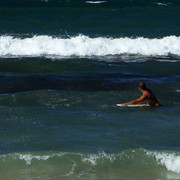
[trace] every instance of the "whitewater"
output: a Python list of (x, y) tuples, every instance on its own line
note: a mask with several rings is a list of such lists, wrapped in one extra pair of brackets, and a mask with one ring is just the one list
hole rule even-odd
[[(108, 178), (111, 173), (115, 175), (121, 175), (127, 178), (130, 171), (138, 171), (140, 175), (134, 174), (136, 178), (142, 179), (143, 175), (142, 171), (143, 172), (149, 174), (149, 170), (151, 169), (152, 176), (158, 172), (159, 178), (174, 179), (178, 179), (180, 170), (179, 161), (179, 152), (151, 151), (143, 149), (134, 149), (132, 150), (128, 150), (117, 153), (107, 153), (103, 152), (93, 153), (57, 152), (29, 152), (13, 153), (5, 155), (1, 155), (0, 158), (6, 165), (10, 159), (13, 165), (19, 164), (21, 168), (14, 168), (21, 175), (18, 177), (22, 178), (26, 173), (22, 173), (22, 169), (27, 168), (29, 172), (33, 172), (33, 169), (38, 168), (39, 171), (42, 171), (41, 165), (46, 168), (46, 172), (40, 176), (47, 178), (49, 173), (54, 169), (56, 177), (55, 179), (68, 179), (68, 177), (72, 179), (88, 179), (88, 177), (95, 179), (91, 177), (101, 177), (101, 174), (104, 168), (108, 167), (108, 173), (104, 175)], [(140, 172), (140, 168), (142, 172)]]
[(119, 55), (125, 54), (132, 55), (155, 56), (164, 56), (173, 55), (180, 56), (180, 37), (174, 36), (168, 36), (160, 39), (156, 38), (153, 39), (141, 37), (133, 38), (126, 37), (124, 38), (112, 38), (100, 37), (92, 38), (88, 36), (83, 35), (79, 35), (74, 37), (66, 38), (56, 37), (44, 35), (38, 35), (40, 36), (35, 36), (28, 38), (18, 38), (11, 36), (0, 36), (0, 56), (35, 56), (40, 57), (45, 55), (66, 56), (96, 56)]

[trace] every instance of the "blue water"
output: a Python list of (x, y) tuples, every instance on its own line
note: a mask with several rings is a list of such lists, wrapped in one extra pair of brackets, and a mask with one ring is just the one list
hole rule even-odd
[[(116, 0), (94, 1), (76, 0), (63, 0), (59, 1), (53, 0), (1, 0), (0, 5), (0, 134), (0, 166), (1, 180), (28, 180), (39, 179), (43, 180), (94, 179), (139, 179), (145, 180), (166, 179), (180, 179), (180, 86), (180, 2), (176, 0)], [(158, 108), (150, 107), (119, 107), (115, 105), (141, 97), (138, 87), (138, 82), (145, 82), (148, 88), (152, 90), (162, 105)]]

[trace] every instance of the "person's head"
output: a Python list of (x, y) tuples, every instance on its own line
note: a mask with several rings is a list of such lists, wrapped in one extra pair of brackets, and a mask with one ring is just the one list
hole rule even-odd
[(146, 90), (146, 84), (144, 82), (140, 82), (139, 85), (139, 89), (142, 90)]

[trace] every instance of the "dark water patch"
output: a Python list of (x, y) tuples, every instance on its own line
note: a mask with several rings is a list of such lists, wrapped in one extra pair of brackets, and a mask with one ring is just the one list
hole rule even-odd
[(96, 7), (110, 7), (110, 8), (119, 6), (122, 7), (126, 7), (131, 6), (135, 7), (137, 6), (141, 7), (156, 6), (163, 6), (170, 5), (168, 6), (175, 5), (179, 5), (179, 3), (178, 1), (166, 0), (159, 0), (158, 2), (155, 0), (150, 1), (146, 0), (109, 0), (105, 1), (99, 0), (101, 1), (97, 1), (75, 0), (77, 1), (69, 0), (60, 0), (62, 1), (56, 0), (14, 0), (16, 1), (10, 0), (2, 0), (0, 4), (3, 7), (46, 7), (58, 7), (56, 6), (71, 7), (87, 7), (91, 6)]
[[(81, 33), (86, 35), (95, 36), (126, 37), (126, 36), (131, 37), (162, 37), (172, 35), (179, 36), (179, 9), (180, 3), (177, 1), (165, 1), (167, 0), (159, 1), (136, 0), (130, 1), (125, 0), (115, 1), (107, 1), (104, 3), (96, 4), (86, 3), (86, 1), (62, 1), (40, 0), (28, 0), (24, 1), (20, 0), (2, 0), (0, 3), (1, 8), (0, 11), (1, 26), (0, 33), (3, 34), (28, 34), (26, 33), (37, 35), (37, 34), (56, 35), (60, 35), (65, 36), (66, 34), (73, 35), (77, 35)], [(164, 6), (158, 5), (158, 3), (167, 4)]]
[(107, 74), (100, 73), (102, 74), (90, 73), (82, 73), (70, 76), (56, 75), (28, 75), (22, 76), (24, 75), (14, 76), (1, 76), (0, 81), (1, 85), (0, 90), (1, 93), (12, 93), (24, 91), (39, 90), (57, 90), (80, 91), (98, 91), (127, 90), (133, 87), (136, 87), (138, 83), (144, 81), (148, 83), (152, 83), (152, 82), (161, 84), (166, 83), (172, 84), (180, 80), (180, 76), (170, 76), (148, 75), (134, 75), (136, 74), (128, 75), (116, 73), (114, 74), (109, 73)]
[(132, 74), (139, 75), (158, 75), (162, 76), (175, 75), (180, 75), (180, 71), (179, 70), (180, 66), (180, 62), (179, 57), (155, 57), (135, 56), (124, 55), (120, 56), (115, 56), (93, 57), (69, 57), (65, 58), (51, 57), (18, 57), (4, 58), (0, 58), (0, 71), (2, 76), (7, 74), (11, 75), (13, 74), (17, 75), (17, 74), (21, 75), (26, 74), (50, 74), (63, 73), (63, 75), (70, 75), (74, 73), (81, 73), (85, 72), (90, 73), (107, 73), (114, 74), (118, 73), (127, 75), (129, 74), (134, 75)]

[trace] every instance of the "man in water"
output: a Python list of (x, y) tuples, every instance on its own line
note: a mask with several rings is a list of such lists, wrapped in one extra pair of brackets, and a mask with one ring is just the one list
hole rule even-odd
[(143, 93), (141, 97), (135, 100), (134, 100), (121, 104), (121, 106), (132, 105), (138, 104), (144, 101), (149, 105), (151, 106), (158, 107), (160, 106), (160, 104), (155, 96), (151, 90), (147, 89), (145, 84), (144, 82), (140, 82), (139, 85), (139, 90)]

